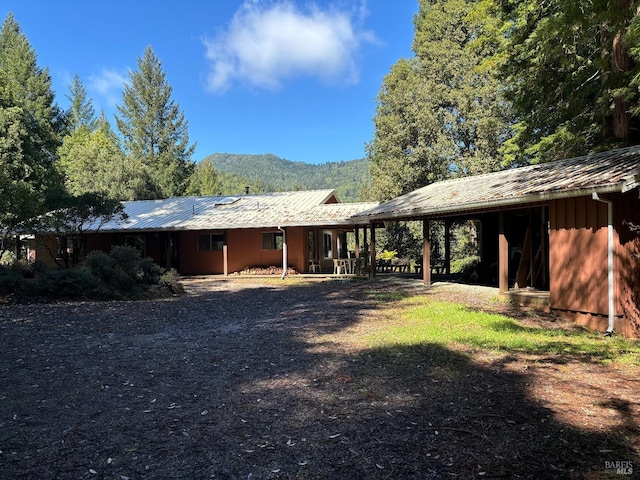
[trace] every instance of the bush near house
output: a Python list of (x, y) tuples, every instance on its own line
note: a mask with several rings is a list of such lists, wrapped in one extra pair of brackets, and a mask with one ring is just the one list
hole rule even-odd
[(39, 266), (29, 267), (21, 263), (16, 263), (8, 267), (0, 267), (0, 301), (7, 303), (32, 301), (79, 300), (133, 300), (165, 297), (184, 293), (176, 270), (165, 271), (149, 258), (142, 258), (135, 248), (117, 245), (108, 255), (102, 252), (93, 252), (88, 255), (83, 265), (77, 267), (64, 269), (43, 269)]

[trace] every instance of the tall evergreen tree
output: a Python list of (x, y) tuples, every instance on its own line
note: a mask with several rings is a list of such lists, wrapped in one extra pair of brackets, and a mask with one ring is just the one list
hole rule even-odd
[(500, 55), (508, 91), (508, 98), (513, 102), (518, 120), (513, 126), (514, 137), (505, 144), (503, 151), (507, 162), (517, 164), (540, 162), (579, 155), (593, 151), (640, 143), (639, 92), (632, 82), (640, 71), (640, 66), (631, 55), (633, 36), (627, 36), (631, 24), (637, 19), (638, 9), (633, 0), (552, 0), (541, 2), (534, 0), (485, 0), (482, 7), (493, 16), (502, 20), (502, 27), (495, 31), (503, 45)]
[(8, 13), (0, 32), (0, 169), (2, 176), (0, 183), (0, 226), (5, 234), (9, 234), (19, 222), (44, 211), (48, 201), (51, 206), (59, 193), (60, 180), (55, 174), (54, 162), (64, 129), (65, 119), (63, 113), (55, 104), (48, 70), (38, 67), (36, 55), (12, 14)]
[(117, 127), (123, 137), (125, 152), (135, 161), (146, 165), (152, 176), (153, 192), (148, 193), (148, 198), (161, 198), (183, 194), (194, 166), (191, 157), (195, 149), (195, 145), (189, 146), (188, 123), (178, 105), (171, 99), (172, 87), (168, 84), (161, 64), (151, 47), (147, 47), (142, 58), (138, 59), (138, 70), (131, 72), (129, 76), (131, 84), (126, 86), (123, 93), (123, 103), (117, 107), (120, 115), (116, 117)]
[(95, 128), (91, 129), (86, 125), (81, 125), (65, 137), (63, 144), (59, 150), (59, 168), (62, 173), (67, 191), (73, 196), (80, 196), (86, 194), (98, 194), (103, 197), (120, 201), (151, 197), (155, 191), (149, 168), (132, 157), (127, 157), (120, 147), (118, 139), (105, 116), (101, 114), (99, 118), (93, 121)]
[(92, 100), (88, 98), (86, 90), (78, 75), (75, 75), (72, 82), (69, 86), (70, 94), (66, 96), (70, 102), (69, 115), (68, 113), (69, 123), (69, 129), (75, 130), (82, 126), (85, 126), (92, 130), (96, 127), (96, 122), (95, 111)]
[(377, 102), (374, 139), (367, 147), (372, 176), (371, 197), (380, 200), (391, 198), (453, 174), (463, 175), (500, 169), (498, 149), (507, 136), (510, 113), (509, 106), (501, 95), (502, 89), (498, 80), (491, 70), (484, 67), (486, 59), (492, 54), (491, 44), (478, 42), (489, 19), (479, 15), (469, 16), (470, 12), (476, 4), (476, 0), (421, 0), (419, 12), (414, 19), (415, 35), (413, 44), (414, 58), (400, 60), (385, 78)]
[(218, 174), (210, 158), (206, 158), (195, 165), (194, 171), (189, 181), (188, 187), (185, 193), (188, 195), (205, 196), (212, 196), (219, 195), (222, 190), (222, 183)]

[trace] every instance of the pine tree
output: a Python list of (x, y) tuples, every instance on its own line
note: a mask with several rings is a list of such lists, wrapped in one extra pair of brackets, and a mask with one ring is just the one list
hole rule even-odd
[(194, 172), (190, 178), (188, 187), (186, 193), (187, 195), (204, 196), (212, 196), (219, 195), (222, 190), (222, 184), (219, 176), (210, 158), (206, 158), (195, 165)]
[(640, 73), (640, 66), (630, 54), (639, 37), (628, 34), (631, 25), (637, 21), (637, 7), (632, 0), (553, 0), (542, 2), (535, 0), (484, 0), (484, 8), (502, 21), (502, 26), (494, 32), (503, 46), (498, 55), (501, 59), (508, 98), (512, 101), (518, 120), (513, 127), (514, 137), (504, 144), (503, 152), (508, 163), (522, 164), (567, 158), (594, 151), (640, 143), (640, 119), (638, 109), (640, 96), (632, 79)]
[(82, 126), (86, 126), (91, 130), (95, 129), (96, 125), (95, 111), (92, 100), (88, 98), (86, 90), (78, 75), (75, 75), (72, 82), (69, 86), (70, 94), (66, 96), (70, 102), (69, 115), (69, 129), (75, 130)]
[(73, 196), (80, 196), (86, 194), (98, 194), (106, 198), (122, 201), (150, 197), (154, 191), (151, 176), (148, 167), (132, 157), (127, 157), (119, 146), (119, 142), (103, 112), (98, 119), (93, 120), (94, 130), (83, 124), (66, 136), (58, 152), (59, 158), (58, 166), (63, 175), (66, 189)]
[(55, 103), (48, 70), (38, 67), (36, 55), (12, 14), (10, 12), (3, 23), (0, 33), (0, 169), (2, 176), (0, 183), (0, 226), (5, 235), (9, 235), (18, 223), (44, 211), (49, 206), (53, 206), (60, 193), (60, 182), (55, 172), (54, 164), (57, 150), (64, 131), (65, 117)]
[(195, 145), (189, 146), (188, 123), (178, 105), (171, 98), (173, 88), (168, 84), (161, 64), (151, 47), (147, 47), (142, 58), (137, 59), (139, 70), (129, 73), (131, 84), (126, 86), (123, 93), (123, 103), (117, 107), (120, 115), (116, 117), (117, 127), (123, 138), (125, 152), (134, 161), (145, 165), (151, 174), (152, 189), (144, 195), (148, 198), (162, 198), (183, 194), (194, 166), (191, 157), (195, 149)]
[(369, 197), (379, 200), (386, 200), (451, 175), (464, 175), (500, 169), (499, 146), (508, 137), (510, 114), (509, 106), (501, 95), (502, 87), (491, 69), (484, 68), (485, 61), (493, 54), (491, 44), (478, 42), (490, 21), (483, 15), (469, 16), (477, 2), (473, 0), (421, 0), (419, 11), (415, 18), (414, 58), (399, 60), (384, 80), (377, 102), (374, 139), (366, 148), (371, 165), (372, 183)]

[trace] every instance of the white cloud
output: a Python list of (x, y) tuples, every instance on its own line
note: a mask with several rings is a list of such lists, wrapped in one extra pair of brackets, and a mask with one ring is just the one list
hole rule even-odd
[(211, 63), (211, 70), (208, 76), (207, 87), (214, 92), (223, 92), (230, 88), (234, 82), (244, 83), (250, 86), (276, 90), (286, 79), (298, 76), (317, 77), (328, 83), (349, 84), (357, 83), (359, 75), (357, 61), (358, 52), (363, 43), (375, 41), (374, 35), (360, 28), (362, 17), (367, 12), (363, 2), (354, 10), (348, 11), (335, 8), (322, 9), (312, 5), (304, 12), (289, 0), (277, 0), (268, 4), (259, 0), (247, 0), (236, 13), (226, 29), (212, 39), (205, 39), (206, 57)]
[(103, 99), (105, 104), (111, 109), (122, 100), (122, 94), (125, 85), (129, 83), (129, 74), (110, 69), (103, 69), (99, 74), (91, 75), (88, 82), (87, 89)]

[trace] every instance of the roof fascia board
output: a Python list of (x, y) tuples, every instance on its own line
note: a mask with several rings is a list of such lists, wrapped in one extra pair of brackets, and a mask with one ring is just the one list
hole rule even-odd
[(125, 234), (146, 233), (181, 232), (197, 231), (232, 230), (257, 229), (268, 229), (281, 227), (285, 228), (298, 227), (324, 227), (328, 228), (335, 227), (345, 227), (364, 225), (368, 225), (369, 219), (350, 219), (343, 221), (337, 221), (329, 223), (324, 222), (320, 223), (313, 222), (299, 223), (252, 225), (243, 226), (235, 225), (214, 225), (210, 227), (200, 227), (196, 228), (184, 227), (173, 227), (146, 229), (132, 229), (120, 228), (93, 230), (87, 230), (83, 233), (121, 233)]
[(570, 191), (566, 191), (529, 195), (525, 197), (519, 197), (511, 199), (491, 200), (480, 202), (476, 202), (458, 206), (437, 208), (427, 210), (419, 209), (409, 212), (383, 214), (379, 214), (368, 216), (364, 215), (356, 218), (366, 218), (370, 220), (381, 220), (404, 219), (420, 217), (434, 217), (439, 215), (446, 216), (480, 210), (498, 210), (503, 207), (510, 208), (560, 199), (585, 196), (591, 196), (594, 192), (603, 194), (620, 192), (624, 189), (622, 184), (596, 187)]
[(621, 192), (624, 193), (628, 192), (632, 190), (640, 187), (640, 174), (631, 177), (625, 181), (623, 186), (622, 187)]

